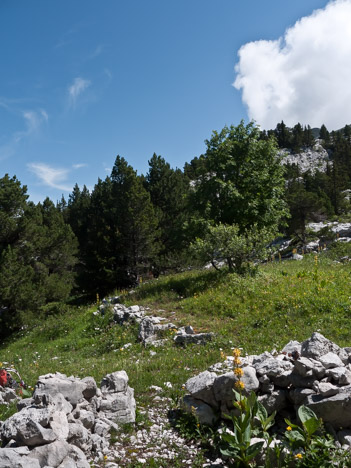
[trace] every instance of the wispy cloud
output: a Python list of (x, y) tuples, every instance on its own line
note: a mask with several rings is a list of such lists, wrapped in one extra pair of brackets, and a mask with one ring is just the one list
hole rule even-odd
[(27, 128), (27, 135), (28, 135), (38, 130), (40, 126), (41, 126), (43, 122), (48, 122), (48, 115), (46, 111), (42, 109), (38, 110), (40, 111), (23, 111), (23, 116), (26, 122)]
[(77, 100), (80, 95), (91, 85), (91, 82), (80, 77), (76, 77), (78, 78), (75, 78), (73, 84), (68, 87), (69, 101), (70, 106), (74, 108), (76, 107)]
[(70, 173), (74, 170), (80, 169), (88, 165), (84, 163), (74, 164), (69, 168), (60, 168), (51, 166), (45, 163), (38, 163), (34, 162), (32, 163), (28, 163), (27, 167), (31, 172), (37, 176), (44, 185), (57, 189), (69, 192), (71, 192), (73, 185), (68, 185), (67, 181), (68, 181)]
[(88, 57), (88, 59), (92, 60), (101, 55), (105, 47), (105, 46), (101, 44), (99, 45), (98, 45)]
[(24, 120), (25, 126), (26, 128), (22, 130), (14, 132), (10, 137), (7, 142), (0, 147), (0, 160), (6, 159), (16, 153), (19, 143), (23, 140), (38, 132), (41, 126), (48, 121), (49, 118), (47, 112), (43, 109), (35, 110), (24, 110), (19, 112), (12, 109), (7, 103), (0, 100), (0, 107), (4, 108), (13, 114), (19, 114)]
[(72, 187), (65, 184), (66, 180), (67, 181), (70, 170), (66, 168), (55, 168), (44, 163), (28, 163), (27, 166), (29, 170), (33, 173), (40, 179), (42, 183), (52, 188), (53, 188), (69, 192), (71, 191)]
[(113, 77), (113, 75), (111, 71), (109, 70), (111, 69), (105, 68), (104, 69), (104, 73), (110, 81)]

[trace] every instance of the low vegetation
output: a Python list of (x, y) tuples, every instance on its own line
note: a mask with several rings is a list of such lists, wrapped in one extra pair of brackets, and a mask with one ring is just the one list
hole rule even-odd
[[(9, 340), (2, 343), (0, 349), (2, 365), (13, 364), (28, 384), (32, 387), (40, 375), (56, 371), (81, 377), (91, 375), (99, 382), (106, 373), (122, 369), (127, 372), (139, 406), (150, 406), (155, 395), (149, 388), (153, 384), (164, 388), (164, 395), (170, 397), (174, 403), (169, 405), (175, 407), (184, 392), (182, 387), (188, 378), (206, 369), (212, 364), (221, 360), (221, 355), (230, 353), (233, 347), (242, 348), (244, 353), (258, 353), (275, 348), (279, 349), (290, 340), (304, 340), (317, 330), (341, 346), (350, 346), (351, 288), (350, 278), (351, 270), (349, 263), (337, 263), (326, 254), (308, 255), (300, 262), (275, 260), (261, 267), (255, 276), (230, 274), (226, 271), (206, 270), (188, 271), (174, 275), (164, 276), (141, 285), (134, 291), (116, 291), (127, 305), (137, 304), (149, 307), (154, 313), (170, 318), (177, 326), (190, 324), (198, 331), (213, 331), (216, 335), (214, 341), (203, 346), (191, 345), (185, 348), (175, 347), (172, 338), (173, 331), (168, 331), (170, 341), (162, 348), (145, 348), (137, 341), (137, 325), (130, 324), (122, 326), (112, 324), (112, 313), (94, 314), (100, 302), (85, 306), (55, 307), (55, 314), (39, 321), (33, 320), (31, 324)], [(1, 418), (8, 417), (3, 408)]]

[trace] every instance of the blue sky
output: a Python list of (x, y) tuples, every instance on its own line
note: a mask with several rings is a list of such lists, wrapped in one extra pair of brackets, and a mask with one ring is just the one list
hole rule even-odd
[[(99, 177), (104, 179), (110, 172), (117, 154), (123, 156), (140, 173), (147, 173), (149, 160), (154, 152), (161, 155), (174, 167), (180, 167), (205, 150), (204, 140), (210, 137), (212, 130), (219, 130), (226, 124), (237, 124), (243, 119), (255, 118), (259, 124), (276, 123), (290, 114), (302, 121), (308, 117), (298, 104), (307, 101), (297, 91), (303, 72), (299, 73), (292, 84), (287, 78), (305, 60), (300, 52), (304, 47), (294, 48), (306, 30), (293, 26), (303, 17), (311, 17), (313, 10), (326, 7), (328, 1), (314, 0), (244, 0), (123, 0), (92, 1), (88, 0), (0, 0), (0, 162), (1, 174), (15, 175), (27, 187), (31, 200), (38, 202), (49, 196), (55, 203), (63, 194), (67, 198), (75, 183), (92, 188)], [(283, 102), (281, 93), (288, 92), (297, 97), (293, 109)], [(325, 16), (317, 15), (314, 20), (316, 37)], [(256, 96), (252, 89), (261, 89), (260, 82), (264, 84), (261, 94)], [(339, 0), (336, 4), (351, 5), (349, 0)], [(290, 86), (281, 90), (278, 86), (286, 82)], [(314, 56), (312, 50), (308, 60), (312, 65)], [(287, 28), (295, 28), (290, 35), (286, 35)], [(308, 43), (317, 42), (306, 36)], [(315, 116), (315, 103), (310, 103)], [(308, 78), (314, 70), (308, 70)]]

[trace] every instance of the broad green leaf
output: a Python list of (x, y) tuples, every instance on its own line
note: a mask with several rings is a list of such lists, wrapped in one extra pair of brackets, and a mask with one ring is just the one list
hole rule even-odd
[(264, 444), (264, 443), (262, 440), (261, 442), (257, 442), (249, 446), (246, 452), (247, 456), (246, 458), (248, 461), (255, 457), (261, 450)]
[(309, 436), (313, 435), (320, 427), (321, 426), (321, 422), (319, 419), (313, 418), (309, 418), (311, 419), (306, 420), (303, 424)]
[(311, 418), (318, 419), (315, 413), (309, 408), (303, 405), (299, 407), (298, 411), (298, 415), (302, 423), (304, 423)]

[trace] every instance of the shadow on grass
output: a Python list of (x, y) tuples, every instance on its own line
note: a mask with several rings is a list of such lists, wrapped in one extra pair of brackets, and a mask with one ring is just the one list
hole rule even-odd
[(135, 298), (142, 299), (152, 296), (168, 296), (174, 300), (177, 295), (177, 299), (181, 299), (201, 293), (220, 284), (224, 277), (228, 275), (228, 270), (225, 269), (220, 271), (212, 270), (199, 270), (186, 272), (179, 274), (160, 278), (156, 281), (140, 286), (135, 293)]

